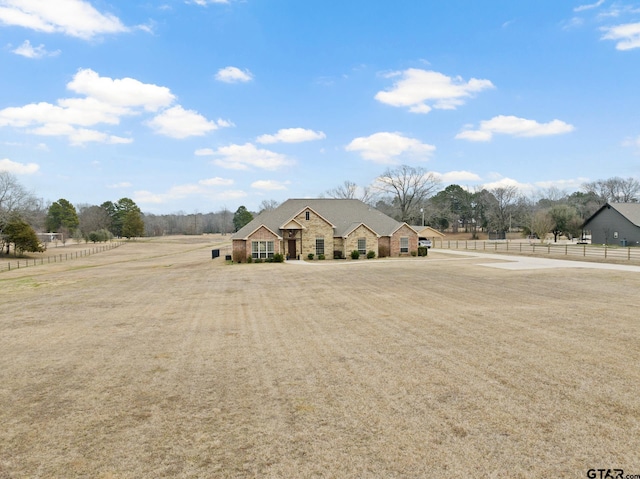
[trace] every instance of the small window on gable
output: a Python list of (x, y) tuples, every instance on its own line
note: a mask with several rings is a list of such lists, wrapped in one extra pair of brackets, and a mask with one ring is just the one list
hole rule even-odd
[(310, 213), (311, 212), (307, 211), (305, 213), (305, 220), (308, 220), (306, 221), (310, 220)]

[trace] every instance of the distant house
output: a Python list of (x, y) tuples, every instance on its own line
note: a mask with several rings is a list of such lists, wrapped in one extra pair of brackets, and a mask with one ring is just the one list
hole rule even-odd
[(340, 257), (345, 259), (354, 249), (363, 254), (373, 250), (379, 257), (408, 255), (417, 250), (418, 234), (414, 229), (405, 223), (399, 222), (381, 212), (358, 200), (352, 199), (289, 199), (276, 209), (262, 213), (232, 236), (233, 250), (233, 261), (244, 262), (249, 257), (256, 259), (269, 258), (278, 252), (291, 259), (306, 258), (310, 252), (316, 257), (321, 254), (328, 258)]
[(591, 244), (601, 244), (631, 246), (640, 246), (640, 203), (607, 203), (586, 220), (582, 227), (583, 231), (585, 235), (591, 235)]
[(428, 239), (433, 240), (438, 239), (442, 239), (447, 235), (429, 226), (413, 226), (411, 227), (417, 231), (419, 236), (419, 240), (426, 240)]

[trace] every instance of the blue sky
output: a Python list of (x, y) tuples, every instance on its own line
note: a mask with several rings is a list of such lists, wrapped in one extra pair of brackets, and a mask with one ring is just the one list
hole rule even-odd
[(529, 196), (553, 186), (571, 193), (584, 182), (615, 176), (640, 178), (640, 1), (585, 0), (406, 1), (358, 0), (341, 1), (293, 0), (124, 0), (0, 0), (0, 168), (16, 175), (20, 183), (45, 200), (95, 204), (130, 196), (146, 213), (207, 212), (244, 205), (255, 211), (263, 200), (318, 196), (348, 180), (367, 187), (387, 168), (402, 164), (424, 167), (442, 177), (442, 186), (454, 183), (470, 188), (516, 185)]

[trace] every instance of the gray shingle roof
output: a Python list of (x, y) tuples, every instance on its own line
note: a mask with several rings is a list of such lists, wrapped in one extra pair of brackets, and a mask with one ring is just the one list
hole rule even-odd
[(640, 203), (609, 203), (611, 207), (616, 210), (636, 226), (640, 226)]
[(353, 225), (363, 223), (381, 236), (389, 236), (404, 224), (399, 222), (359, 200), (351, 199), (322, 199), (290, 199), (286, 201), (276, 209), (262, 213), (232, 236), (232, 239), (244, 239), (263, 224), (275, 233), (280, 234), (280, 228), (299, 213), (308, 207), (334, 225), (334, 236), (343, 236), (353, 229)]

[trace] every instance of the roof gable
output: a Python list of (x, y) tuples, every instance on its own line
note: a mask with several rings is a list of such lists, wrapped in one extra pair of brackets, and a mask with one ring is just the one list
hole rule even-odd
[(259, 215), (233, 235), (231, 239), (244, 239), (261, 225), (265, 225), (271, 232), (278, 232), (291, 220), (308, 208), (323, 219), (334, 228), (334, 236), (343, 236), (355, 224), (359, 225), (363, 223), (372, 231), (379, 236), (390, 236), (403, 224), (359, 200), (351, 199), (333, 199), (322, 198), (318, 199), (289, 199), (273, 210), (264, 212)]
[(634, 225), (640, 227), (640, 203), (607, 203), (600, 208), (590, 217), (583, 223), (582, 228), (583, 228), (602, 212), (605, 208), (612, 208), (618, 213)]

